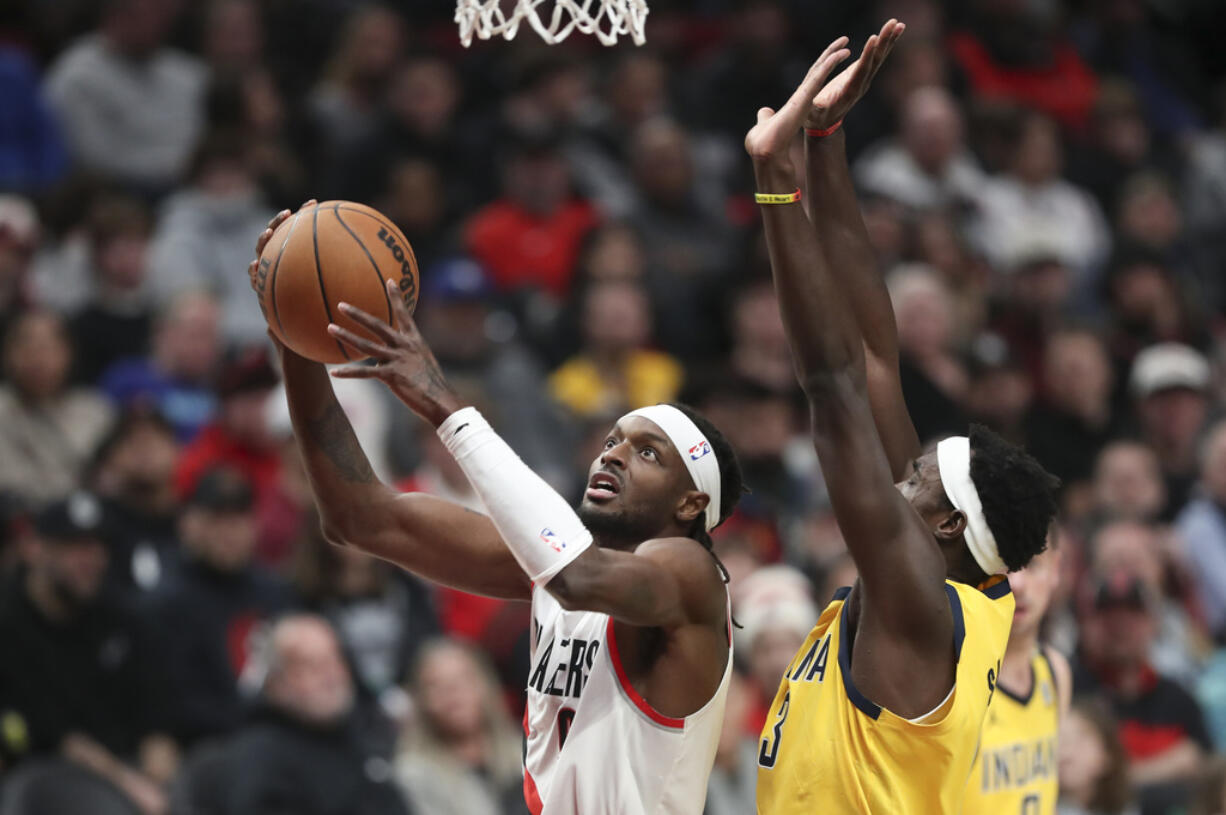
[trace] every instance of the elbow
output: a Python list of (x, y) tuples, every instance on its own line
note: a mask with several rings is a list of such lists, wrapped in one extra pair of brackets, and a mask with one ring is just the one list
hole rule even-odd
[(545, 587), (564, 610), (569, 611), (581, 610), (582, 603), (575, 586), (576, 581), (567, 579), (566, 570), (564, 569), (547, 582)]

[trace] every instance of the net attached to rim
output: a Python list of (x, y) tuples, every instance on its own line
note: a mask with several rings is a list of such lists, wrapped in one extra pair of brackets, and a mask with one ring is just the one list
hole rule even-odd
[[(647, 0), (457, 0), (456, 21), (459, 27), (462, 44), (468, 48), (474, 36), (484, 40), (500, 35), (507, 40), (514, 38), (522, 22), (527, 22), (549, 45), (560, 42), (574, 31), (595, 36), (604, 45), (612, 47), (620, 36), (630, 36), (637, 46), (645, 43), (644, 30), (648, 9)], [(503, 7), (511, 4), (515, 7), (508, 12)]]

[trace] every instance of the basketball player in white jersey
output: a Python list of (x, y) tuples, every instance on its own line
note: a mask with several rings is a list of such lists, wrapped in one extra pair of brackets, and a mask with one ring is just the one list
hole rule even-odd
[[(659, 405), (627, 413), (609, 432), (577, 512), (519, 459), (475, 409), (464, 405), (450, 388), (398, 295), (396, 328), (342, 303), (341, 311), (370, 330), (376, 342), (331, 325), (333, 336), (375, 362), (333, 370), (336, 377), (378, 378), (436, 430), (486, 505), (488, 517), (424, 494), (401, 494), (377, 481), (332, 390), (327, 369), (278, 345), (295, 433), (327, 537), (398, 564), (427, 579), (473, 593), (532, 601), (531, 670), (525, 719), (524, 797), (534, 815), (700, 815), (720, 731), (732, 660), (725, 575), (710, 551), (709, 531), (731, 512), (742, 490), (741, 473), (730, 446), (713, 426), (687, 408)], [(283, 212), (259, 238), (258, 253), (287, 212)]]

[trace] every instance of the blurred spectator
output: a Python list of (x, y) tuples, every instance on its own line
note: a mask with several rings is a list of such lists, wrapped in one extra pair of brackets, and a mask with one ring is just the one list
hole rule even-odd
[(957, 209), (975, 203), (987, 178), (964, 143), (964, 127), (961, 112), (949, 91), (939, 87), (916, 88), (903, 102), (899, 136), (869, 148), (856, 162), (855, 175), (858, 185), (867, 193), (888, 197), (916, 210)]
[(1095, 700), (1084, 697), (1075, 700), (1061, 723), (1058, 741), (1058, 757), (1060, 798), (1057, 815), (1134, 815), (1137, 811), (1131, 804), (1131, 790), (1128, 774), (1128, 757), (1117, 733), (1118, 725), (1109, 709)]
[[(1226, 261), (1226, 235), (1219, 227), (1226, 219), (1226, 82), (1220, 84), (1216, 94), (1214, 126), (1189, 139), (1187, 161), (1181, 174), (1182, 204), (1191, 238), (1206, 268), (1220, 270)], [(1226, 285), (1219, 278), (1211, 289), (1212, 301), (1219, 307), (1226, 307)]]
[(1153, 451), (1143, 444), (1133, 441), (1121, 440), (1110, 443), (1100, 452), (1095, 466), (1093, 489), (1094, 510), (1100, 515), (1109, 518), (1134, 520), (1144, 523), (1153, 523), (1163, 515), (1167, 502), (1166, 491), (1159, 462)]
[(1200, 627), (1173, 588), (1183, 569), (1176, 547), (1163, 528), (1132, 521), (1112, 521), (1095, 531), (1089, 542), (1089, 559), (1093, 575), (1111, 575), (1122, 573), (1142, 581), (1154, 604), (1149, 610), (1158, 632), (1151, 643), (1150, 660), (1156, 670), (1190, 688), (1201, 666), (1204, 647)]
[(297, 547), (293, 573), (294, 588), (302, 605), (330, 622), (339, 637), (358, 684), (366, 693), (379, 700), (388, 712), (400, 712), (409, 704), (401, 687), (422, 643), (438, 629), (426, 587), (414, 577), (352, 548), (332, 546), (322, 537), (319, 522), (306, 524), (306, 534)]
[(1038, 114), (1025, 114), (1020, 117), (1013, 134), (1012, 153), (1004, 174), (989, 179), (984, 183), (978, 198), (982, 210), (974, 231), (978, 248), (1001, 270), (1012, 270), (1038, 251), (1055, 258), (1075, 271), (1079, 281), (1086, 281), (1109, 254), (1111, 243), (1111, 234), (1102, 212), (1092, 197), (1062, 178), (1063, 154), (1058, 130), (1052, 121)]
[(70, 386), (68, 377), (72, 361), (72, 350), (62, 321), (50, 312), (33, 310), (22, 313), (9, 327), (3, 343), (3, 367), (7, 384), (0, 386), (0, 485), (36, 505), (68, 494), (78, 482), (83, 465), (111, 423), (111, 411), (105, 400), (91, 391)]
[(1032, 403), (1034, 387), (1027, 373), (1009, 351), (1008, 346), (998, 334), (986, 332), (972, 341), (968, 372), (968, 385), (965, 403), (968, 417), (987, 426), (1016, 443), (1024, 442), (1023, 422)]
[(1209, 627), (1219, 641), (1226, 640), (1226, 422), (1219, 422), (1212, 428), (1201, 450), (1200, 478), (1198, 494), (1179, 514), (1177, 525), (1189, 562), (1190, 572), (1196, 580)]
[(1202, 338), (1192, 321), (1178, 281), (1161, 253), (1151, 248), (1129, 245), (1121, 248), (1113, 259), (1105, 283), (1105, 287), (1113, 325), (1110, 340), (1111, 349), (1121, 376), (1128, 370), (1137, 354), (1150, 344), (1166, 342), (1202, 343)]
[(259, 5), (253, 0), (211, 0), (206, 4), (201, 41), (201, 54), (213, 72), (240, 72), (258, 69), (263, 59), (266, 44)]
[(60, 55), (50, 70), (45, 84), (48, 98), (63, 127), (71, 153), (79, 164), (140, 191), (163, 194), (180, 176), (202, 124), (202, 99), (206, 77), (204, 68), (196, 59), (165, 45), (176, 6), (163, 0), (105, 0), (98, 30), (81, 39)]
[(949, 290), (955, 315), (954, 324), (958, 345), (966, 345), (984, 327), (987, 317), (991, 268), (974, 253), (958, 226), (954, 213), (947, 211), (931, 211), (920, 216), (915, 224), (914, 231), (915, 250), (918, 260), (938, 272)]
[(194, 155), (190, 176), (191, 185), (174, 194), (163, 204), (151, 250), (151, 283), (164, 303), (184, 291), (205, 288), (216, 296), (221, 306), (223, 339), (233, 345), (265, 342), (267, 327), (246, 276), (234, 272), (245, 268), (252, 256), (252, 242), (275, 213), (264, 203), (248, 160), (248, 146), (238, 132), (215, 132), (206, 137)]
[(735, 670), (731, 677), (726, 701), (724, 722), (717, 745), (714, 765), (708, 784), (707, 799), (703, 815), (744, 815), (755, 810), (755, 796), (758, 761), (758, 741), (756, 732), (751, 732), (748, 727), (754, 704), (753, 691), (746, 679)]
[(453, 204), (450, 183), (445, 181), (439, 166), (423, 159), (410, 157), (397, 160), (388, 167), (384, 177), (385, 183), (378, 199), (378, 207), (405, 235), (412, 247), (420, 268), (427, 270), (442, 260), (445, 253), (455, 240), (447, 231), (447, 221), (451, 217)]
[(68, 168), (68, 159), (64, 144), (64, 136), (49, 107), (35, 67), (27, 55), (12, 47), (1, 47), (0, 52), (0, 97), (6, 101), (0, 117), (0, 188), (26, 193), (40, 193), (60, 179)]
[(1141, 172), (1128, 177), (1121, 188), (1115, 211), (1116, 225), (1119, 240), (1124, 244), (1148, 248), (1179, 271), (1186, 273), (1189, 259), (1184, 233), (1183, 215), (1171, 184), (1164, 176), (1153, 172)]
[(478, 652), (456, 642), (442, 639), (426, 646), (419, 657), (410, 689), (417, 706), (416, 716), (403, 737), (396, 767), (396, 777), (417, 811), (434, 815), (526, 815), (520, 754), (521, 738), (503, 705), (495, 677)]
[(218, 402), (211, 386), (219, 361), (221, 346), (219, 333), (220, 311), (217, 301), (210, 295), (200, 292), (188, 292), (176, 297), (163, 307), (154, 323), (150, 355), (118, 360), (104, 371), (99, 382), (100, 389), (119, 406), (144, 405), (154, 408), (171, 423), (180, 441), (190, 441), (213, 416)]
[[(507, 312), (494, 308), (494, 292), (485, 270), (478, 264), (464, 258), (451, 258), (425, 270), (416, 321), (453, 387), (478, 395), (497, 411), (499, 432), (531, 467), (558, 488), (566, 484), (570, 473), (565, 458), (567, 430), (562, 412), (549, 400), (545, 371), (540, 360), (516, 338), (516, 322)], [(404, 410), (396, 413), (407, 419)]]
[(966, 430), (966, 421), (960, 406), (968, 385), (967, 373), (953, 346), (954, 316), (949, 292), (942, 280), (931, 268), (918, 265), (905, 265), (894, 269), (886, 279), (897, 322), (900, 353), (900, 374), (903, 392), (920, 439), (927, 440)]
[(1124, 182), (1134, 173), (1154, 165), (1167, 169), (1170, 164), (1154, 144), (1154, 137), (1134, 87), (1121, 79), (1107, 79), (1101, 84), (1092, 112), (1087, 142), (1069, 165), (1069, 173), (1075, 182), (1094, 194), (1104, 212), (1114, 209)]
[(1120, 723), (1119, 736), (1129, 757), (1131, 782), (1136, 786), (1144, 812), (1162, 812), (1187, 800), (1209, 744), (1201, 711), (1195, 700), (1179, 685), (1155, 670), (1148, 658), (1157, 633), (1156, 600), (1148, 583), (1121, 570), (1102, 577), (1091, 589), (1087, 611), (1084, 619), (1080, 670), (1074, 674), (1077, 692), (1103, 691), (1111, 702)]
[(1120, 432), (1120, 428), (1114, 419), (1111, 401), (1113, 373), (1103, 342), (1093, 332), (1077, 329), (1066, 329), (1049, 335), (1044, 355), (1042, 393), (1040, 400), (1025, 420), (1027, 448), (1047, 469), (1063, 481), (1065, 489), (1084, 487), (1092, 475), (1095, 461), (1103, 447)]
[(588, 203), (572, 197), (569, 174), (555, 137), (541, 134), (513, 134), (502, 169), (502, 197), (477, 211), (464, 229), (467, 251), (488, 270), (497, 288), (502, 292), (541, 291), (556, 299), (564, 297), (569, 287), (583, 236), (596, 224), (597, 216)]
[(6, 657), (0, 661), (0, 688), (4, 688), (5, 738), (9, 750), (32, 759), (6, 778), (4, 812), (89, 812), (155, 815), (165, 810), (165, 796), (160, 786), (174, 769), (173, 745), (157, 733), (160, 675), (140, 619), (102, 591), (108, 562), (108, 529), (102, 506), (91, 494), (76, 492), (39, 513), (22, 568), (6, 578), (0, 597), (0, 643)]
[(408, 815), (409, 809), (392, 781), (390, 747), (381, 736), (386, 727), (379, 719), (373, 728), (356, 705), (354, 685), (335, 633), (322, 618), (306, 615), (285, 616), (269, 631), (259, 665), (264, 674), (258, 714), (227, 743), (219, 757), (210, 797), (221, 798), (219, 811), (225, 815), (284, 812), (300, 815)]
[(148, 247), (151, 229), (150, 214), (136, 199), (106, 198), (92, 210), (88, 223), (91, 277), (88, 297), (73, 315), (69, 324), (75, 348), (75, 373), (77, 381), (93, 384), (109, 365), (120, 358), (144, 354), (148, 349), (152, 320), (152, 305), (148, 284)]
[(818, 611), (813, 602), (809, 583), (800, 572), (788, 566), (777, 565), (760, 568), (734, 588), (733, 613), (742, 626), (733, 633), (738, 661), (745, 665), (747, 675), (753, 684), (754, 708), (748, 729), (752, 732), (759, 732), (783, 674), (818, 618)]
[(20, 312), (29, 306), (29, 275), (32, 258), (38, 242), (40, 225), (37, 212), (29, 201), (16, 195), (0, 195), (0, 335), (6, 333), (10, 324)]
[(217, 466), (228, 466), (243, 473), (253, 484), (259, 510), (275, 506), (282, 468), (279, 448), (269, 429), (267, 403), (278, 381), (265, 348), (253, 348), (232, 357), (224, 366), (217, 381), (218, 409), (215, 420), (206, 425), (182, 453), (175, 472), (176, 490), (182, 498), (194, 492), (196, 482), (202, 473)]
[(308, 101), (311, 115), (322, 142), (322, 159), (330, 167), (370, 135), (374, 128), (379, 104), (403, 46), (404, 35), (401, 18), (388, 6), (368, 5), (359, 8), (347, 18), (322, 79), (312, 92)]
[(792, 358), (773, 285), (768, 277), (747, 283), (734, 295), (730, 317), (732, 346), (729, 356), (730, 371), (738, 377), (756, 382), (768, 389), (779, 391), (791, 391), (795, 385), (795, 376), (792, 365)]
[(252, 489), (243, 476), (231, 470), (211, 469), (199, 478), (178, 523), (183, 555), (175, 568), (171, 569), (148, 602), (149, 611), (161, 625), (161, 663), (170, 691), (168, 722), (179, 742), (190, 745), (205, 737), (232, 732), (243, 720), (247, 710), (240, 695), (238, 681), (250, 657), (253, 637), (261, 635), (260, 628), (289, 605), (289, 590), (281, 581), (252, 562), (257, 533)]
[(720, 289), (727, 284), (736, 245), (724, 214), (722, 195), (701, 188), (705, 176), (697, 171), (694, 139), (681, 125), (669, 120), (657, 119), (646, 122), (634, 132), (630, 144), (630, 166), (639, 202), (629, 219), (642, 241), (647, 261), (645, 282), (657, 317), (660, 345), (665, 350), (689, 361), (709, 355), (718, 337), (718, 324), (707, 317), (717, 309)]
[(109, 577), (112, 586), (130, 597), (134, 590), (151, 590), (158, 586), (168, 570), (178, 561), (177, 513), (179, 506), (172, 475), (180, 452), (173, 429), (159, 413), (145, 409), (133, 408), (123, 413), (94, 453), (86, 481), (104, 503), (112, 533)]
[(583, 344), (578, 354), (565, 362), (549, 376), (549, 389), (554, 398), (579, 418), (589, 418), (673, 400), (680, 390), (683, 374), (679, 363), (668, 355), (647, 349), (652, 330), (649, 304), (640, 286), (629, 282), (605, 282), (588, 287), (582, 306), (584, 317), (582, 322)]
[(969, 5), (969, 27), (951, 34), (948, 44), (954, 59), (965, 74), (974, 95), (988, 99), (1008, 99), (1043, 111), (1071, 129), (1078, 130), (1083, 127), (1096, 91), (1097, 79), (1057, 26), (1061, 9), (1056, 5), (972, 0)]
[(1156, 452), (1162, 465), (1169, 498), (1168, 515), (1176, 514), (1187, 501), (1197, 475), (1197, 441), (1208, 417), (1209, 403), (1210, 370), (1206, 358), (1192, 348), (1174, 343), (1165, 343), (1149, 347), (1136, 356), (1129, 381), (1142, 439)]

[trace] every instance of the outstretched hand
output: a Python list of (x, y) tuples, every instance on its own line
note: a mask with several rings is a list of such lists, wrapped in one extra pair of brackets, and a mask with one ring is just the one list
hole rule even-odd
[(777, 111), (767, 107), (760, 108), (757, 114), (757, 122), (744, 139), (746, 150), (754, 159), (765, 159), (781, 155), (785, 155), (798, 130), (808, 114), (812, 101), (833, 70), (851, 54), (847, 48), (848, 38), (844, 36), (831, 43), (809, 70), (801, 84), (785, 104)]
[(374, 364), (354, 363), (330, 371), (334, 377), (376, 379), (382, 381), (409, 407), (436, 427), (463, 405), (447, 383), (437, 361), (419, 331), (395, 281), (389, 279), (386, 284), (395, 319), (395, 327), (350, 304), (342, 302), (338, 307), (341, 312), (364, 328), (377, 339), (369, 339), (334, 323), (329, 323), (328, 332), (338, 341), (373, 360)]
[(868, 39), (859, 58), (826, 84), (813, 96), (809, 112), (804, 124), (806, 128), (822, 130), (830, 128), (843, 119), (852, 108), (866, 93), (874, 77), (905, 30), (905, 24), (891, 18), (883, 26), (879, 33)]

